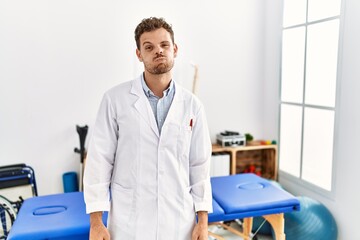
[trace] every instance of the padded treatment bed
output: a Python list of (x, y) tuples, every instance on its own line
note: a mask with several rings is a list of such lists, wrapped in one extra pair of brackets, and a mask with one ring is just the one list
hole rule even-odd
[[(211, 177), (213, 200), (213, 213), (209, 214), (209, 224), (219, 225), (240, 236), (245, 239), (251, 239), (252, 219), (257, 216), (262, 216), (270, 223), (274, 231), (277, 240), (285, 240), (284, 227), (284, 213), (294, 211), (300, 210), (300, 203), (298, 199), (284, 190), (274, 185), (269, 181), (254, 174), (249, 173), (247, 174), (241, 174), (219, 177)], [(236, 220), (237, 219), (243, 219), (243, 231), (240, 232), (222, 223), (224, 221)], [(224, 239), (212, 233), (209, 234), (219, 239)]]
[[(70, 192), (72, 193), (57, 194), (31, 198), (24, 201), (16, 220), (10, 231), (8, 238), (8, 240), (79, 240), (89, 240), (89, 230), (90, 226), (89, 215), (86, 214), (84, 201), (82, 192)], [(107, 213), (103, 215), (103, 221), (106, 222), (107, 217)]]
[[(283, 213), (299, 209), (299, 201), (289, 193), (266, 180), (253, 174), (239, 174), (222, 177), (215, 177), (211, 178), (213, 197), (213, 213), (209, 214), (209, 223), (214, 224), (221, 225), (230, 231), (241, 236), (245, 239), (251, 238), (252, 221), (252, 217), (258, 216), (262, 216), (269, 221), (273, 228), (276, 235), (276, 240), (281, 240), (285, 239), (284, 230), (284, 220)], [(42, 240), (46, 239), (51, 240), (88, 240), (90, 227), (89, 218), (85, 211), (85, 205), (82, 192), (71, 192), (69, 193), (57, 194), (31, 198), (24, 201), (16, 220), (10, 231), (8, 240)], [(234, 220), (237, 219), (243, 219), (243, 231), (239, 232), (220, 222), (225, 221)], [(208, 233), (220, 240), (225, 239), (210, 232)], [(103, 215), (103, 222), (106, 223), (107, 213)]]

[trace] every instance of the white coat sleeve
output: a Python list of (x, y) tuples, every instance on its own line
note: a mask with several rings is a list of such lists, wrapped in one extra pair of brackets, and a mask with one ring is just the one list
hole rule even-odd
[(110, 196), (109, 189), (117, 144), (118, 135), (116, 118), (116, 114), (110, 100), (109, 96), (105, 94), (101, 103), (93, 129), (88, 149), (84, 174), (84, 197), (86, 205), (86, 212), (88, 213), (100, 211), (109, 211), (110, 207), (110, 201), (109, 203)]
[(194, 119), (192, 131), (191, 145), (190, 150), (190, 170), (190, 178), (191, 192), (193, 199), (195, 207), (195, 212), (202, 211), (212, 212), (212, 193), (210, 179), (210, 163), (212, 148), (208, 127), (205, 114), (203, 107), (201, 107)]

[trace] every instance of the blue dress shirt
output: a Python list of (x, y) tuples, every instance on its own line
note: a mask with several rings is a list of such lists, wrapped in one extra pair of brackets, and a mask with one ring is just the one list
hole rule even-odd
[(170, 84), (167, 89), (163, 91), (163, 97), (161, 98), (157, 96), (150, 90), (145, 81), (144, 76), (142, 74), (141, 81), (144, 92), (148, 99), (154, 114), (158, 128), (160, 134), (161, 133), (161, 129), (163, 125), (170, 108), (175, 92), (175, 86), (172, 80), (171, 79)]

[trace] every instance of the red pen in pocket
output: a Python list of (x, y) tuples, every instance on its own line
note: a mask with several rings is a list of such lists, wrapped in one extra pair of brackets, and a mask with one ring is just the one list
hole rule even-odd
[(191, 117), (189, 125), (191, 130), (192, 130), (193, 124), (193, 119)]

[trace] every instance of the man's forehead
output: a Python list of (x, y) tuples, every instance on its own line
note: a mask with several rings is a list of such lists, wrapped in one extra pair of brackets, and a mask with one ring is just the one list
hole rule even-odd
[(171, 37), (169, 32), (162, 28), (152, 31), (143, 33), (140, 38), (140, 42), (143, 44), (148, 43), (156, 43), (167, 42), (171, 42)]

